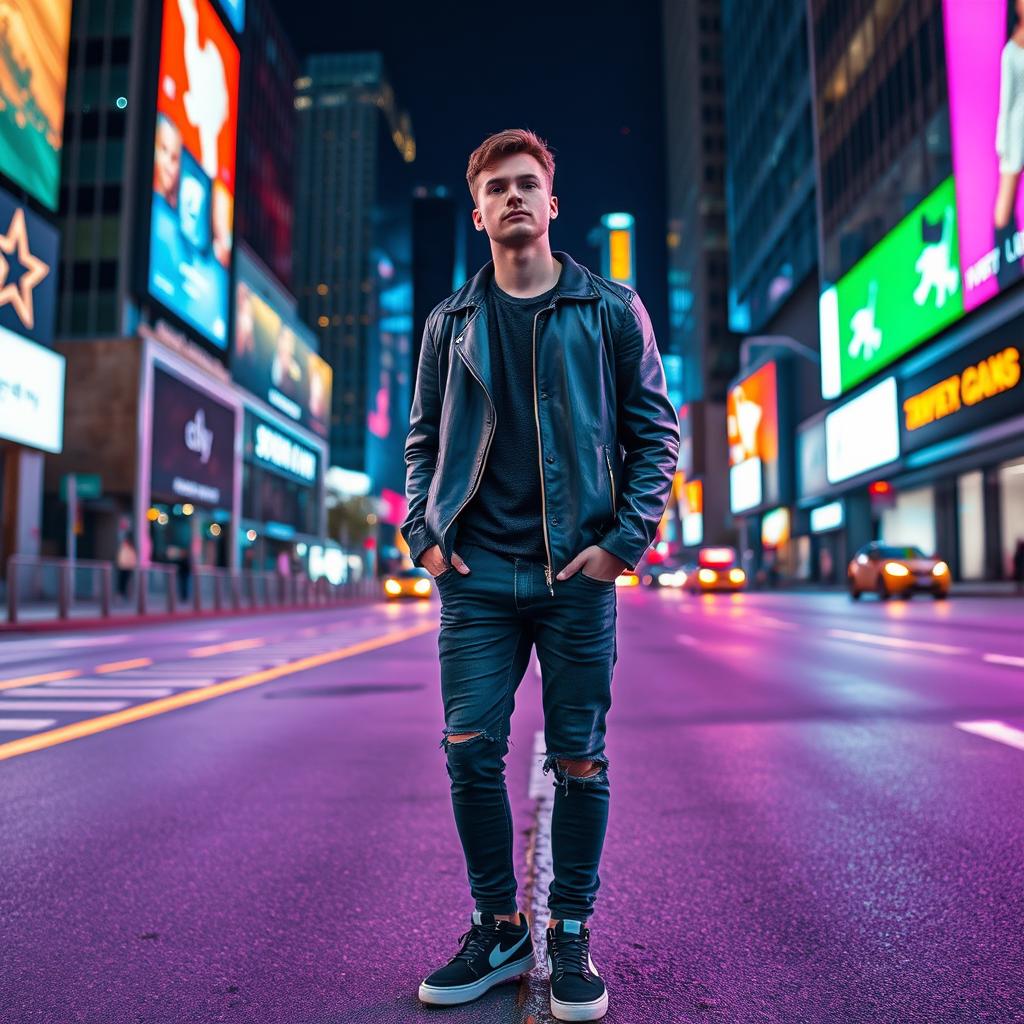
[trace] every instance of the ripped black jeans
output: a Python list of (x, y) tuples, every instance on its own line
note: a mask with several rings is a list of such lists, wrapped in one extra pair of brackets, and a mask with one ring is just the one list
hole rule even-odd
[[(554, 580), (554, 598), (548, 592), (541, 564), (504, 557), (472, 545), (455, 546), (472, 571), (467, 577), (450, 568), (437, 577), (442, 606), (439, 649), (445, 720), (444, 739), (455, 820), (466, 858), (471, 891), (477, 910), (510, 915), (517, 911), (517, 886), (513, 863), (513, 827), (504, 774), (510, 724), (516, 690), (524, 675), (534, 646), (541, 669), (546, 755), (544, 772), (554, 771), (556, 789), (552, 818), (553, 879), (547, 904), (552, 918), (588, 919), (600, 884), (598, 869), (607, 825), (609, 799), (608, 760), (605, 754), (605, 719), (611, 703), (611, 677), (616, 658), (616, 594), (614, 584), (577, 574), (563, 581)], [(568, 775), (559, 760), (593, 761), (597, 772), (583, 779)], [(473, 739), (450, 743), (447, 736), (478, 733)]]

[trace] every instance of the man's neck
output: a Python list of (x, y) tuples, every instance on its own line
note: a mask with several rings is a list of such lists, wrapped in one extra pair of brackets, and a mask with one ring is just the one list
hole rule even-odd
[(500, 289), (513, 297), (528, 298), (545, 293), (555, 286), (560, 276), (562, 268), (561, 263), (553, 257), (546, 237), (528, 247), (512, 249), (492, 245), (492, 255), (494, 262), (494, 281)]

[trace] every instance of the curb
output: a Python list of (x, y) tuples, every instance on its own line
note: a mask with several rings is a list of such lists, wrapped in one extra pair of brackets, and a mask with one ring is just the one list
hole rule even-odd
[(354, 597), (329, 605), (302, 605), (279, 607), (216, 610), (196, 612), (164, 613), (141, 616), (137, 615), (44, 620), (37, 622), (0, 623), (0, 634), (82, 631), (138, 625), (155, 625), (199, 620), (261, 616), (292, 612), (326, 611), (373, 603), (384, 599), (375, 597)]

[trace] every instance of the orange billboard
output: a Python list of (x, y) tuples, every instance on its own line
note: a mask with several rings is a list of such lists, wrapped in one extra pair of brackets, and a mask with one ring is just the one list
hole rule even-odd
[(778, 459), (778, 418), (776, 365), (771, 361), (732, 387), (727, 395), (727, 422), (730, 466), (736, 466), (752, 458), (759, 458), (764, 464)]

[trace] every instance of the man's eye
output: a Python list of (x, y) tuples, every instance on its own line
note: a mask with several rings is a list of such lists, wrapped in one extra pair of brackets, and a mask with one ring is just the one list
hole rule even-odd
[(531, 182), (532, 183), (525, 183), (524, 187), (527, 188), (537, 188), (536, 184)]

